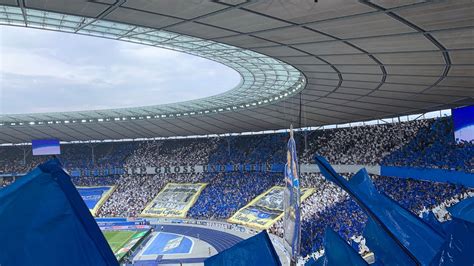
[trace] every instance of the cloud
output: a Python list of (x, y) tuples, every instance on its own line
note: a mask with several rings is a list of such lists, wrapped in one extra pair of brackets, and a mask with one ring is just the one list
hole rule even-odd
[(154, 105), (194, 99), (214, 95), (230, 89), (239, 84), (240, 76), (234, 70), (213, 61), (165, 49), (79, 35), (3, 26), (1, 29), (0, 42), (0, 114), (42, 112), (73, 111)]

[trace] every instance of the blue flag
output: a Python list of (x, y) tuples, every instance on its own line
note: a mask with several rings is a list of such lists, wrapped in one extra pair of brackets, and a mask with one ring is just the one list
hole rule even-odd
[(73, 266), (94, 265), (119, 265), (115, 257), (100, 229), (65, 171), (57, 160), (53, 160), (39, 166), (4, 189), (0, 190), (0, 237), (2, 244), (0, 251), (0, 265), (69, 265)]
[(441, 235), (444, 237), (445, 237), (445, 232), (443, 226), (437, 219), (433, 213), (431, 211), (427, 213), (424, 213), (422, 219), (429, 225), (434, 229)]
[(360, 171), (349, 181), (338, 175), (335, 171), (323, 157), (317, 156), (315, 160), (324, 176), (329, 180), (332, 181), (346, 191), (360, 206), (375, 223), (382, 230), (394, 241), (401, 251), (403, 251), (415, 264), (429, 265), (441, 248), (445, 241), (442, 235), (412, 213), (402, 207), (390, 198), (378, 192), (364, 168)]
[[(324, 246), (325, 254), (316, 261), (314, 265), (342, 265), (361, 266), (365, 266), (369, 264), (363, 259), (360, 256), (352, 247), (335, 232), (331, 228), (326, 228), (324, 240)], [(308, 265), (313, 265), (311, 264), (305, 264)]]
[(452, 221), (444, 227), (447, 236), (447, 240), (431, 264), (432, 266), (445, 265), (450, 265), (454, 266), (463, 265), (474, 265), (474, 247), (473, 243), (474, 235), (474, 223), (453, 217)]
[(375, 262), (384, 265), (406, 265), (404, 266), (417, 265), (401, 248), (388, 234), (369, 217), (366, 225), (364, 229), (363, 235), (366, 240), (366, 244), (369, 248), (375, 255)]
[(300, 213), (301, 195), (299, 179), (299, 168), (296, 149), (296, 144), (293, 135), (293, 131), (291, 127), (290, 132), (290, 138), (288, 142), (287, 161), (284, 172), (286, 188), (284, 191), (284, 216), (283, 220), (284, 232), (285, 247), (290, 254), (291, 260), (296, 260), (300, 252), (301, 232), (301, 222)]
[(229, 248), (211, 257), (207, 258), (204, 262), (204, 266), (234, 266), (253, 265), (278, 266), (282, 265), (272, 243), (267, 232), (264, 230), (256, 235), (240, 242)]
[(472, 197), (464, 200), (448, 208), (448, 210), (451, 214), (453, 217), (470, 222), (470, 223), (474, 223), (474, 197)]

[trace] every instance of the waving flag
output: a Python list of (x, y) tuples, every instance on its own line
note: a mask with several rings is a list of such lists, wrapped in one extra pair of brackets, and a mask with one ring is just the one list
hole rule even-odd
[(325, 229), (324, 246), (325, 254), (313, 263), (307, 263), (306, 266), (313, 265), (342, 265), (363, 266), (367, 266), (368, 264), (350, 245), (335, 232), (329, 227)]
[(351, 196), (374, 222), (373, 227), (381, 230), (373, 230), (375, 235), (381, 235), (374, 231), (382, 232), (389, 238), (393, 240), (394, 248), (396, 245), (398, 251), (403, 251), (406, 255), (407, 260), (411, 261), (410, 264), (414, 264), (429, 265), (433, 260), (441, 248), (445, 241), (442, 235), (412, 213), (402, 207), (386, 195), (378, 192), (364, 168), (348, 181), (336, 173), (335, 171), (323, 157), (316, 156), (315, 159), (322, 173), (326, 178), (339, 186)]
[(300, 250), (301, 229), (300, 208), (301, 200), (300, 198), (299, 169), (296, 150), (296, 144), (293, 135), (293, 130), (291, 126), (290, 131), (290, 138), (288, 142), (287, 158), (287, 162), (285, 166), (285, 178), (286, 188), (284, 191), (284, 232), (285, 246), (290, 255), (292, 260), (295, 262)]

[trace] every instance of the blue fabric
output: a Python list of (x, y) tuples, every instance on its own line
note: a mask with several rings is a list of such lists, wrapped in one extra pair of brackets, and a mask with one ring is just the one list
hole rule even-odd
[(104, 237), (71, 181), (69, 176), (65, 173), (57, 160), (53, 160), (39, 166), (10, 186), (0, 191), (0, 237), (2, 244), (0, 251), (0, 265), (46, 265), (50, 266), (59, 265), (119, 265)]
[(239, 243), (228, 249), (209, 258), (204, 261), (204, 266), (253, 266), (251, 265), (259, 266), (264, 265), (266, 266), (281, 265), (277, 254), (266, 231), (264, 230), (258, 234)]
[(422, 219), (435, 230), (441, 235), (443, 235), (445, 238), (445, 232), (442, 224), (438, 221), (433, 213), (431, 211), (427, 213), (424, 213)]
[(389, 166), (381, 165), (380, 171), (380, 175), (385, 176), (392, 176), (402, 178), (412, 178), (422, 180), (437, 182), (445, 182), (462, 185), (474, 188), (474, 173), (458, 171), (441, 169), (427, 168), (411, 167)]
[(474, 197), (473, 197), (466, 199), (448, 208), (448, 210), (451, 214), (453, 217), (473, 223), (474, 223)]
[(315, 159), (319, 166), (323, 175), (338, 185), (352, 196), (369, 216), (401, 247), (413, 261), (418, 262), (424, 265), (428, 265), (436, 255), (445, 241), (443, 237), (432, 228), (416, 216), (402, 207), (390, 198), (379, 193), (371, 181), (365, 169), (360, 170), (350, 182), (339, 176), (324, 158), (317, 156)]
[(439, 252), (436, 257), (431, 264), (432, 266), (445, 265), (455, 266), (462, 265), (474, 265), (474, 247), (473, 243), (474, 235), (474, 224), (464, 220), (453, 218), (452, 222), (448, 224), (446, 228), (447, 236), (447, 241)]
[(385, 231), (379, 226), (373, 220), (369, 218), (363, 233), (363, 235), (366, 240), (366, 244), (369, 248), (375, 255), (376, 263), (389, 266), (392, 265), (403, 265), (407, 266), (416, 264)]
[(316, 265), (342, 265), (363, 266), (368, 264), (365, 260), (361, 258), (359, 254), (349, 245), (336, 233), (330, 228), (326, 228), (324, 242), (324, 246), (325, 254), (316, 261)]
[(310, 258), (305, 264), (305, 266), (316, 266), (323, 265), (320, 263), (324, 263), (320, 260), (315, 260), (314, 258)]

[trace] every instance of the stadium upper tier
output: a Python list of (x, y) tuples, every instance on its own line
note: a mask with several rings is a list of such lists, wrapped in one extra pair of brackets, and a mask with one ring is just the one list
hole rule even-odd
[(0, 24), (30, 27), (116, 39), (175, 50), (215, 60), (237, 70), (242, 75), (242, 81), (236, 88), (221, 94), (197, 100), (171, 104), (133, 108), (76, 112), (0, 115), (0, 143), (18, 143), (40, 138), (56, 138), (67, 141), (179, 136), (267, 130), (287, 128), (290, 123), (303, 126), (313, 126), (367, 120), (450, 108), (474, 103), (473, 81), (474, 37), (474, 4), (470, 0), (448, 1), (387, 1), (383, 0), (363, 1), (336, 0), (304, 1), (172, 1), (120, 0), (116, 1), (56, 0), (21, 1), (5, 0), (0, 8)]

